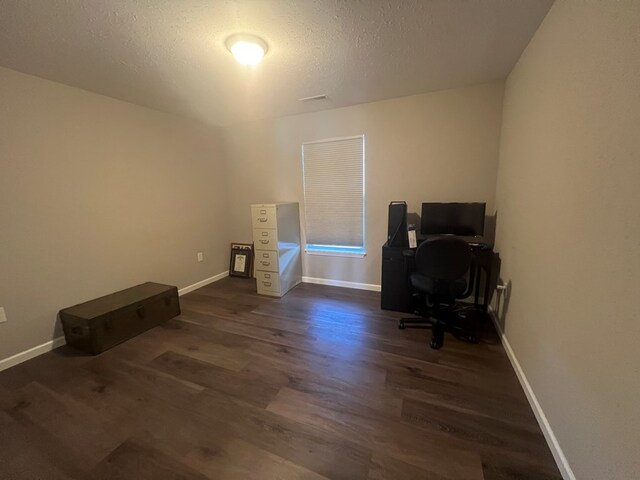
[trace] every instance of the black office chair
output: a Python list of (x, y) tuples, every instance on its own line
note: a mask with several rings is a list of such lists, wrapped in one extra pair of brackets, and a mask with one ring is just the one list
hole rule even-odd
[(477, 342), (475, 329), (464, 328), (459, 325), (464, 314), (456, 303), (456, 299), (465, 298), (469, 293), (465, 277), (471, 265), (472, 258), (469, 245), (462, 239), (454, 237), (436, 237), (424, 241), (415, 252), (415, 270), (411, 273), (409, 278), (411, 285), (418, 295), (425, 295), (424, 308), (417, 311), (424, 318), (404, 318), (399, 321), (399, 328), (403, 329), (409, 326), (432, 329), (431, 349), (439, 349), (443, 344), (445, 330), (453, 333), (460, 338), (473, 343)]

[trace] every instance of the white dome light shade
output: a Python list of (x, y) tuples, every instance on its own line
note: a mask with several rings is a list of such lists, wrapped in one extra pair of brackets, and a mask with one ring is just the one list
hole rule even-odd
[(229, 37), (226, 42), (226, 46), (240, 64), (247, 66), (255, 66), (259, 64), (267, 51), (267, 44), (261, 38), (250, 35), (240, 34)]

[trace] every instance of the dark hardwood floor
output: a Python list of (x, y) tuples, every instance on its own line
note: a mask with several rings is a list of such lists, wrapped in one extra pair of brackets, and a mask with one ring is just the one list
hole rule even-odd
[(257, 296), (253, 280), (228, 278), (181, 297), (183, 315), (94, 358), (64, 347), (0, 373), (0, 479), (251, 479), (436, 480), (561, 479), (555, 463), (496, 334), (487, 326), (480, 345), (469, 345), (447, 335), (442, 351), (430, 350), (427, 330), (397, 330), (397, 314), (379, 310), (379, 293), (307, 284), (298, 286), (281, 299)]

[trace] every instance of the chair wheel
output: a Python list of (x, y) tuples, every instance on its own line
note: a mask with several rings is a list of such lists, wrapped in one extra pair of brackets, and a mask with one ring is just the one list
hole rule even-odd
[(406, 328), (404, 322), (399, 322), (398, 327), (398, 328), (402, 330)]
[(432, 339), (430, 343), (430, 347), (433, 349), (437, 350), (441, 348), (442, 346), (442, 344), (433, 339)]

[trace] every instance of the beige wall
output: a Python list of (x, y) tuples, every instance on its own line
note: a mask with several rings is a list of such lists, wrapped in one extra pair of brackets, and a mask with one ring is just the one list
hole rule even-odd
[[(186, 120), (12, 71), (0, 67), (0, 306), (5, 308), (9, 321), (0, 325), (0, 359), (43, 343), (61, 334), (55, 314), (61, 308), (148, 280), (168, 283), (183, 287), (226, 270), (228, 252), (225, 175), (214, 132)], [(205, 262), (196, 262), (197, 251), (204, 252)]]
[(578, 480), (640, 479), (640, 308), (637, 299), (640, 276), (640, 1), (557, 1), (509, 77), (506, 90), (497, 191), (498, 228), (496, 245), (502, 256), (502, 277), (512, 285), (505, 320), (507, 337)]
[(223, 130), (228, 164), (230, 193), (231, 231), (233, 241), (251, 241), (250, 203), (296, 200), (303, 205), (301, 146), (303, 142), (339, 137), (365, 134), (366, 222), (366, 258), (352, 258), (304, 255), (304, 276), (380, 285), (381, 247), (386, 240), (388, 204), (394, 200), (407, 200), (410, 211), (419, 212), (421, 201), (486, 201), (489, 213), (493, 209), (501, 118), (503, 87), (502, 82), (426, 94), (229, 127)]

